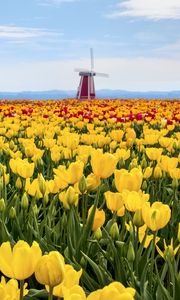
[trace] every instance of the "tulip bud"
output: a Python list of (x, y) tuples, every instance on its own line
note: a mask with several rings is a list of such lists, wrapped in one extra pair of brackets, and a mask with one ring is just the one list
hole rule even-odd
[(80, 194), (84, 194), (87, 190), (87, 185), (86, 180), (84, 175), (83, 175), (80, 180), (78, 185), (79, 191), (82, 193)]
[(9, 216), (11, 220), (12, 219), (16, 218), (16, 209), (13, 207), (11, 207), (9, 212)]
[(143, 169), (147, 167), (147, 162), (145, 157), (143, 157), (142, 161), (141, 159), (141, 164), (140, 164)]
[(41, 169), (43, 165), (43, 161), (42, 158), (38, 158), (36, 161), (36, 166), (38, 170), (42, 170)]
[(46, 189), (46, 185), (45, 180), (42, 174), (38, 174), (38, 180), (40, 192), (43, 194), (41, 195), (45, 195)]
[(152, 174), (153, 169), (151, 167), (147, 167), (144, 171), (143, 177), (145, 178), (143, 179), (148, 179)]
[(115, 180), (114, 178), (112, 181), (112, 188), (115, 189), (116, 189)]
[(143, 210), (140, 209), (136, 210), (134, 215), (133, 218), (133, 222), (136, 227), (140, 227), (144, 225), (144, 221), (142, 217), (142, 211)]
[[(0, 178), (0, 191), (4, 190), (3, 189), (3, 180), (4, 179)], [(0, 172), (1, 172), (1, 171), (0, 170)]]
[(0, 201), (0, 212), (3, 212), (5, 209), (5, 202), (3, 198), (1, 198)]
[(68, 204), (72, 205), (76, 203), (78, 195), (77, 193), (76, 195), (74, 188), (71, 186), (70, 186), (67, 191), (67, 200)]
[(164, 259), (168, 261), (173, 262), (174, 258), (174, 251), (172, 247), (170, 246), (169, 246), (165, 249), (164, 254)]
[(21, 189), (22, 187), (22, 182), (20, 177), (18, 177), (16, 181), (15, 186), (17, 189)]
[(177, 178), (173, 178), (172, 182), (172, 186), (174, 189), (178, 188), (179, 184), (178, 183), (178, 179)]
[(33, 211), (36, 216), (38, 213), (38, 208), (36, 204), (34, 205), (33, 206)]
[(129, 262), (133, 262), (135, 259), (135, 255), (134, 248), (131, 241), (130, 242), (128, 247), (127, 258)]
[(62, 228), (66, 228), (67, 224), (67, 217), (65, 211), (62, 216)]
[(180, 243), (180, 222), (178, 225), (178, 229), (177, 238)]
[(119, 229), (117, 223), (116, 222), (111, 226), (110, 231), (110, 236), (111, 236), (113, 240), (118, 240), (119, 236)]
[(136, 158), (136, 155), (134, 151), (132, 151), (131, 157), (132, 159)]
[(49, 201), (49, 198), (47, 193), (46, 193), (43, 198), (43, 201), (46, 206)]
[(102, 237), (102, 232), (100, 228), (99, 228), (94, 232), (93, 236), (95, 239), (99, 241)]
[(4, 171), (2, 165), (0, 165), (0, 177), (3, 176)]
[(147, 188), (147, 182), (148, 181), (144, 180), (142, 186), (142, 190), (146, 190)]
[(162, 177), (162, 171), (160, 167), (158, 166), (157, 165), (154, 169), (154, 175), (153, 173), (154, 177), (155, 178), (157, 179)]
[(80, 264), (83, 269), (85, 269), (87, 265), (87, 262), (85, 258), (83, 256), (80, 261)]
[(179, 148), (179, 146), (178, 141), (175, 141), (173, 145), (174, 150), (178, 150)]
[(24, 192), (22, 197), (21, 200), (21, 206), (23, 209), (27, 209), (29, 204), (28, 196), (26, 192)]
[(106, 184), (101, 184), (100, 189), (101, 193), (104, 193), (109, 190), (108, 185)]
[(9, 143), (9, 147), (12, 151), (13, 150), (15, 145), (12, 139)]
[(125, 162), (123, 158), (120, 159), (118, 164), (120, 168), (123, 168), (125, 164)]
[(137, 168), (138, 164), (137, 165), (137, 160), (134, 158), (129, 165), (129, 170), (132, 170), (133, 168)]

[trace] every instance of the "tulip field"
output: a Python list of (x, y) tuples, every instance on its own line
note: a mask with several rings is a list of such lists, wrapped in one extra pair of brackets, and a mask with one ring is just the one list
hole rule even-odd
[(180, 102), (176, 100), (100, 100), (81, 101), (68, 99), (60, 101), (0, 100), (0, 270), (1, 274), (0, 285), (0, 300), (56, 300), (134, 300), (180, 300), (180, 208)]

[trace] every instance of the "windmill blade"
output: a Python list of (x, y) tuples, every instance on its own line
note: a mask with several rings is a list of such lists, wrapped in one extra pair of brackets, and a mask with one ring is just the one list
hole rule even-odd
[(94, 67), (94, 61), (93, 48), (90, 48), (90, 52), (91, 62), (91, 71), (93, 71)]
[(77, 72), (92, 72), (90, 70), (81, 68), (75, 68), (74, 71)]
[(108, 78), (110, 76), (108, 74), (104, 73), (95, 72), (96, 76), (103, 77), (104, 77)]

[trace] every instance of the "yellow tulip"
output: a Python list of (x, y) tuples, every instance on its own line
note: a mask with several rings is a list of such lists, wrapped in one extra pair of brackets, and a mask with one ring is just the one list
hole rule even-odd
[(126, 209), (132, 212), (136, 212), (135, 211), (142, 208), (143, 204), (149, 200), (149, 194), (145, 194), (141, 191), (137, 192), (136, 191), (132, 191), (124, 190), (122, 193), (122, 198), (125, 205)]
[(10, 159), (9, 164), (9, 165), (11, 169), (14, 174), (17, 174), (17, 166), (20, 161), (21, 161), (20, 158), (16, 158), (18, 159)]
[(48, 285), (51, 289), (52, 288), (60, 284), (64, 279), (64, 272), (65, 274), (64, 265), (64, 259), (62, 255), (57, 251), (52, 251), (48, 254), (46, 254), (41, 257), (38, 262), (35, 269), (35, 274), (36, 280), (40, 283), (44, 285)]
[(164, 137), (160, 137), (159, 140), (159, 144), (162, 146), (160, 147), (167, 148), (172, 144), (173, 144), (173, 139), (172, 138)]
[(24, 147), (25, 152), (26, 156), (26, 157), (30, 158), (34, 155), (35, 149), (36, 148), (35, 145), (31, 144), (33, 145), (31, 145)]
[(59, 189), (63, 189), (67, 187), (68, 186), (67, 173), (66, 167), (64, 165), (60, 165), (57, 169), (54, 168), (53, 170), (55, 174), (54, 178), (55, 184)]
[(48, 149), (49, 149), (55, 146), (56, 142), (56, 140), (51, 138), (47, 139), (49, 138), (47, 138), (43, 140), (44, 146)]
[(121, 217), (124, 216), (125, 212), (125, 206), (123, 205), (117, 212), (117, 216)]
[(163, 149), (159, 148), (146, 148), (146, 154), (150, 160), (155, 160), (159, 161), (160, 160)]
[(123, 159), (124, 161), (128, 159), (130, 156), (130, 150), (128, 149), (129, 150), (123, 149), (117, 149), (115, 154), (114, 154), (118, 159), (119, 160)]
[(61, 152), (59, 151), (52, 151), (51, 149), (51, 157), (52, 161), (53, 161), (57, 163), (61, 158)]
[(178, 163), (178, 158), (174, 157), (170, 157), (165, 155), (163, 155), (162, 154), (161, 159), (159, 164), (162, 170), (162, 171), (169, 172), (171, 172), (169, 171), (177, 167)]
[(31, 247), (30, 247), (27, 242), (20, 240), (15, 245), (12, 250), (10, 243), (11, 242), (4, 242), (0, 247), (0, 268), (2, 273), (8, 277), (13, 278), (20, 280), (23, 280), (31, 276), (34, 272), (36, 265), (42, 254), (39, 245), (35, 242), (34, 241)]
[(80, 180), (83, 175), (84, 163), (81, 161), (77, 161), (72, 163), (71, 163), (68, 168), (67, 171), (67, 180), (69, 184), (74, 184)]
[(169, 173), (172, 179), (178, 179), (179, 181), (180, 177), (180, 168), (173, 168), (169, 170)]
[[(141, 244), (144, 238), (147, 227), (147, 226), (145, 223), (143, 226), (139, 227), (138, 237), (140, 242)], [(146, 235), (145, 243), (144, 244), (144, 248), (148, 248), (148, 247), (150, 243), (153, 239), (153, 234), (148, 235), (150, 234)], [(155, 245), (160, 239), (159, 237), (156, 237), (155, 241)]]
[(171, 215), (171, 211), (168, 205), (164, 204), (163, 204), (160, 202), (154, 202), (151, 207), (149, 202), (146, 202), (142, 207), (142, 216), (145, 223), (152, 231), (156, 231), (166, 226), (170, 219)]
[(129, 173), (128, 170), (124, 169), (119, 170), (115, 170), (114, 175), (115, 173), (115, 184), (116, 188), (120, 193), (124, 190), (135, 191), (139, 191), (141, 187), (143, 176), (142, 172), (141, 170), (137, 168), (133, 168)]
[[(10, 279), (7, 283), (4, 277), (1, 277), (0, 288), (0, 299), (3, 300), (18, 300), (20, 296), (20, 289), (18, 288), (18, 284), (17, 280), (13, 279)], [(26, 289), (27, 285), (28, 284), (24, 284), (23, 292), (23, 296), (24, 296), (28, 294), (28, 290)]]
[(145, 179), (149, 179), (147, 178), (151, 177), (153, 170), (153, 168), (149, 167), (147, 167), (144, 172), (143, 174), (143, 178)]
[(145, 134), (144, 140), (144, 144), (147, 145), (153, 145), (157, 143), (158, 143), (159, 135), (160, 134), (152, 134), (146, 133), (148, 134)]
[[(103, 210), (99, 210), (97, 207), (96, 210), (93, 222), (92, 231), (94, 231), (94, 232), (104, 224), (105, 220), (105, 212)], [(88, 212), (88, 219), (90, 215), (93, 208), (93, 207), (92, 205)]]
[(134, 141), (136, 138), (136, 133), (133, 128), (127, 128), (126, 132), (125, 137), (127, 141), (130, 140)]
[(34, 154), (31, 159), (32, 159), (32, 161), (36, 163), (39, 159), (40, 161), (42, 157), (43, 156), (44, 150), (39, 149), (35, 149)]
[(68, 159), (68, 160), (73, 158), (75, 156), (75, 152), (68, 148), (64, 147), (62, 149), (62, 156), (64, 159)]
[(92, 173), (88, 175), (86, 179), (87, 186), (87, 190), (90, 191), (96, 190), (97, 188), (101, 183), (101, 181), (99, 177)]
[(64, 298), (62, 299), (67, 300), (86, 300), (86, 295), (83, 289), (83, 288), (78, 285), (74, 285), (74, 286), (68, 289), (67, 288), (63, 288), (63, 292)]
[[(55, 175), (55, 179), (53, 180), (51, 180), (47, 181), (47, 189), (48, 193), (52, 193), (55, 194), (59, 192), (58, 179)], [(67, 187), (67, 184), (66, 185)]]
[(34, 172), (34, 163), (30, 163), (26, 160), (19, 160), (17, 163), (16, 171), (18, 175), (26, 179), (32, 177), (32, 176)]
[(113, 212), (117, 212), (119, 210), (124, 206), (122, 195), (121, 193), (114, 193), (110, 191), (108, 191), (104, 193), (105, 198), (106, 200), (106, 204), (108, 208), (109, 209)]
[(39, 199), (43, 197), (42, 193), (40, 191), (38, 178), (34, 179), (30, 184), (30, 179), (28, 179), (30, 178), (26, 179), (25, 189), (28, 194), (32, 196), (36, 196)]
[(79, 281), (82, 274), (82, 268), (80, 271), (76, 271), (71, 265), (67, 264), (65, 264), (64, 271), (65, 269), (64, 277), (63, 281), (58, 285), (54, 287), (53, 291), (53, 295), (58, 297), (63, 298), (64, 297), (63, 288), (69, 289), (79, 284)]
[(91, 152), (92, 148), (91, 146), (84, 145), (80, 145), (79, 147), (78, 145), (77, 152), (77, 157), (79, 160), (84, 162), (85, 163), (87, 162)]
[(155, 166), (153, 174), (154, 178), (156, 178), (157, 179), (162, 177), (162, 171), (160, 167), (158, 166), (160, 165), (156, 165), (156, 168)]
[(124, 300), (134, 300), (135, 293), (135, 289), (131, 288), (126, 288), (119, 282), (115, 282), (117, 281), (113, 282), (103, 288), (91, 293), (87, 298), (87, 300), (107, 300), (111, 299)]
[(174, 250), (173, 243), (173, 239), (171, 239), (170, 245), (167, 245), (165, 239), (163, 240), (164, 242), (164, 253), (156, 244), (156, 248), (158, 252), (161, 256), (162, 258), (163, 256), (164, 260), (170, 260), (172, 262), (180, 247), (180, 243)]
[(113, 140), (117, 142), (120, 142), (122, 140), (124, 133), (124, 131), (122, 130), (113, 130), (109, 133), (111, 134), (109, 134), (112, 139)]
[(116, 167), (117, 163), (117, 158), (113, 155), (109, 153), (107, 153), (103, 154), (100, 149), (96, 150), (94, 149), (91, 153), (91, 162), (93, 173), (97, 176), (104, 179), (110, 177), (113, 173)]

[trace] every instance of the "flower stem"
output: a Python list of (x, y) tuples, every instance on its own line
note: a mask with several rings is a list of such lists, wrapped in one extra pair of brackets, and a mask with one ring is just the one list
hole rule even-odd
[(153, 277), (154, 261), (156, 260), (154, 259), (155, 253), (155, 246), (157, 231), (155, 231), (153, 235), (153, 243), (152, 248), (153, 246), (152, 251), (151, 259), (151, 263), (150, 267), (151, 265), (150, 272), (150, 278), (149, 283), (150, 289), (152, 292), (153, 283), (152, 285)]
[(53, 300), (53, 287), (49, 287), (49, 291), (48, 300)]
[(24, 284), (24, 280), (20, 280), (20, 293), (19, 300), (23, 300)]

